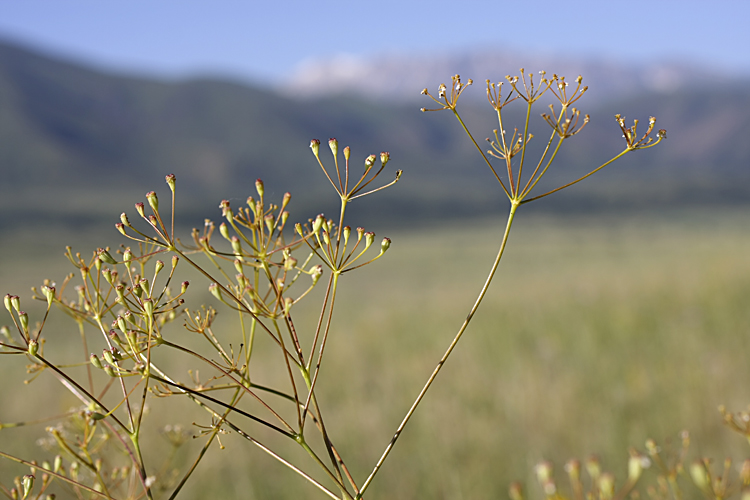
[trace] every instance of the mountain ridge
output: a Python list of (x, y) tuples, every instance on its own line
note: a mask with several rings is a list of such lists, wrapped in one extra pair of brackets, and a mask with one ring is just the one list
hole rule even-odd
[[(435, 218), (502, 209), (503, 196), (474, 148), (448, 113), (419, 113), (420, 103), (381, 101), (349, 95), (330, 95), (304, 99), (247, 84), (203, 78), (169, 81), (114, 74), (41, 54), (15, 45), (0, 42), (0, 200), (0, 225), (22, 223), (26, 214), (68, 217), (96, 217), (106, 204), (127, 200), (160, 186), (165, 174), (175, 172), (185, 212), (216, 214), (220, 198), (243, 200), (252, 192), (255, 178), (263, 178), (270, 193), (290, 190), (304, 212), (335, 209), (335, 194), (308, 149), (309, 141), (337, 135), (342, 145), (352, 145), (354, 167), (368, 155), (389, 149), (393, 159), (383, 177), (389, 182), (396, 168), (406, 172), (397, 186), (356, 205), (365, 218), (380, 213), (395, 217)], [(545, 203), (550, 209), (648, 203), (750, 201), (750, 145), (741, 133), (749, 127), (750, 91), (731, 81), (657, 92), (643, 90), (580, 106), (593, 117), (590, 125), (560, 157), (545, 186), (570, 180), (622, 150), (624, 144), (612, 115), (620, 113), (645, 123), (651, 114), (657, 117), (657, 128), (667, 128), (669, 140), (648, 152), (635, 152), (602, 173)], [(481, 84), (469, 89), (476, 97), (466, 98), (463, 116), (479, 140), (492, 132), (492, 110), (484, 105)], [(533, 130), (545, 131), (546, 125), (536, 116)], [(34, 207), (18, 207), (26, 199), (35, 199)]]

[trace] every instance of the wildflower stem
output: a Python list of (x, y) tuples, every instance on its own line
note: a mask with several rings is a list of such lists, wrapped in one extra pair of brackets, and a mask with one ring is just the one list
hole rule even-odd
[(76, 481), (62, 474), (53, 471), (41, 466), (35, 462), (30, 462), (5, 453), (0, 450), (0, 457), (3, 457), (15, 462), (32, 467), (41, 471), (44, 473), (73, 485), (77, 488), (79, 488), (104, 498), (111, 498), (104, 493), (103, 493)]
[(493, 167), (491, 163), (466, 126), (458, 113), (454, 108), (452, 110), (465, 132), (469, 137), (498, 181), (508, 197), (511, 198), (511, 195)]
[(545, 193), (541, 195), (524, 200), (520, 202), (521, 204), (530, 202), (541, 198), (566, 188), (575, 184), (585, 179), (590, 176), (622, 157), (634, 149), (627, 148), (619, 154), (614, 157), (601, 165), (587, 174), (571, 182)]
[(447, 360), (468, 326), (479, 307), (488, 289), (501, 260), (505, 249), (516, 210), (520, 203), (516, 201), (512, 201), (506, 227), (498, 253), (485, 282), (475, 302), (462, 325), (445, 353), (437, 364), (429, 378), (405, 416), (388, 445), (369, 476), (363, 484), (355, 500), (360, 500), (396, 443), (406, 425)]

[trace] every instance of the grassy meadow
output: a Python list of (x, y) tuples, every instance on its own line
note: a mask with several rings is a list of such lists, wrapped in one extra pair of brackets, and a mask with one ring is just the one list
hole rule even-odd
[[(622, 483), (630, 446), (643, 450), (647, 437), (664, 444), (684, 429), (691, 430), (691, 457), (712, 456), (719, 464), (727, 455), (742, 460), (748, 455), (747, 441), (724, 427), (716, 407), (722, 403), (735, 412), (749, 405), (750, 353), (750, 209), (716, 208), (622, 215), (551, 215), (518, 213), (503, 262), (482, 308), (364, 498), (461, 500), (506, 498), (507, 484), (516, 479), (531, 485), (532, 496), (543, 496), (532, 480), (533, 465), (544, 458), (554, 461), (561, 480), (563, 462), (596, 453)], [(344, 277), (318, 393), (329, 431), (356, 479), (363, 481), (471, 307), (494, 257), (506, 221), (474, 219), (393, 232), (381, 227), (372, 229), (394, 241), (384, 259)], [(262, 499), (325, 498), (308, 484), (236, 434), (222, 435), (223, 451), (215, 445), (183, 494), (186, 499), (215, 498)], [(45, 237), (36, 229), (6, 231), (0, 243), (0, 292), (22, 295), (22, 304), (30, 303), (28, 288), (73, 270), (61, 254), (66, 243), (82, 250), (121, 243), (113, 229), (100, 238), (86, 230), (77, 236), (51, 228)], [(25, 387), (22, 356), (1, 356), (0, 361), (0, 422), (4, 423), (62, 413), (77, 403), (47, 372)], [(148, 418), (159, 420), (144, 453), (166, 454), (169, 447), (157, 431), (166, 424), (181, 424), (196, 435), (210, 419), (184, 398), (154, 399)], [(44, 423), (16, 429), (0, 429), (0, 450), (40, 460), (54, 456), (36, 441), (46, 436)], [(48, 353), (83, 358), (75, 324), (57, 313), (45, 330)], [(259, 336), (252, 372), (256, 383), (282, 384), (284, 372), (270, 342)], [(301, 338), (315, 326), (317, 294), (295, 314)], [(193, 461), (203, 442), (194, 438), (181, 447), (176, 463), (184, 469)], [(210, 369), (165, 356), (164, 361), (188, 381), (186, 369), (199, 367), (202, 379), (210, 378)], [(212, 301), (205, 284), (193, 280), (187, 306)], [(311, 471), (316, 466), (291, 446), (282, 454)], [(29, 470), (1, 461), (0, 482)], [(243, 426), (266, 444), (285, 444), (249, 423)], [(235, 321), (229, 314), (216, 325), (217, 336), (229, 335)], [(181, 342), (194, 343), (177, 321), (169, 334)], [(686, 492), (699, 493), (684, 481)]]

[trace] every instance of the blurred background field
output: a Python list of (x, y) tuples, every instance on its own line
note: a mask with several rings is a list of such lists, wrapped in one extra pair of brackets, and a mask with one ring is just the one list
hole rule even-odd
[[(675, 440), (683, 429), (691, 430), (693, 456), (745, 458), (748, 444), (723, 426), (717, 405), (740, 411), (750, 403), (743, 381), (748, 378), (750, 265), (750, 213), (742, 208), (619, 215), (557, 216), (519, 213), (505, 262), (475, 322), (415, 417), (371, 491), (374, 498), (499, 498), (512, 480), (527, 480), (537, 460), (552, 459), (561, 467), (566, 459), (598, 453), (607, 467), (623, 479), (629, 446), (643, 451), (645, 439)], [(356, 478), (366, 475), (468, 310), (490, 264), (501, 233), (502, 220), (474, 219), (410, 230), (377, 230), (395, 241), (384, 259), (344, 281), (319, 399), (328, 410), (327, 424)], [(242, 439), (231, 435), (222, 437), (226, 450), (212, 449), (204, 470), (188, 488), (186, 498), (204, 498), (208, 493), (241, 498), (290, 498), (310, 495), (309, 486)], [(68, 271), (64, 257), (45, 251), (75, 239), (76, 247), (97, 246), (95, 236), (52, 233), (42, 253), (39, 246), (25, 247), (4, 238), (0, 266), (4, 292), (26, 293), (24, 288), (46, 276), (61, 276)], [(0, 422), (65, 410), (74, 403), (47, 373), (33, 383), (41, 397), (20, 397), (21, 361), (2, 365), (0, 397), (4, 402)], [(44, 433), (42, 424), (22, 430), (34, 438), (22, 443), (10, 428), (0, 431), (2, 447), (30, 457), (46, 456), (34, 443)], [(206, 418), (184, 401), (156, 401), (153, 411), (172, 410), (165, 423), (207, 423)], [(47, 334), (51, 343), (79, 353), (74, 325), (57, 314)], [(257, 381), (273, 383), (282, 373), (263, 340), (255, 357)], [(198, 442), (188, 441), (179, 461), (185, 465), (198, 450)], [(213, 299), (195, 282), (188, 302)], [(228, 335), (233, 321), (227, 319), (217, 331), (220, 337)], [(187, 334), (177, 325), (169, 331), (181, 341)], [(297, 312), (297, 327), (304, 330), (306, 311)], [(155, 437), (151, 446), (167, 448), (162, 437)], [(117, 241), (114, 231), (99, 237)]]
[[(268, 197), (277, 202), (288, 189), (293, 222), (337, 212), (337, 204), (308, 147), (311, 138), (324, 142), (331, 135), (351, 146), (354, 172), (368, 154), (389, 150), (392, 158), (383, 177), (405, 171), (397, 186), (353, 204), (349, 221), (394, 240), (385, 258), (344, 279), (319, 392), (331, 434), (357, 479), (365, 478), (470, 308), (493, 259), (503, 230), (506, 205), (497, 185), (450, 113), (419, 113), (433, 103), (420, 94), (459, 74), (476, 82), (461, 98), (464, 119), (480, 141), (498, 126), (485, 100), (484, 80), (502, 81), (520, 68), (583, 78), (590, 91), (575, 105), (592, 117), (586, 130), (566, 144), (537, 192), (572, 180), (620, 152), (624, 146), (614, 113), (645, 123), (652, 114), (669, 135), (657, 148), (633, 153), (583, 183), (520, 209), (498, 277), (473, 323), (378, 476), (366, 498), (435, 499), (504, 498), (511, 480), (533, 483), (532, 468), (541, 459), (553, 459), (561, 477), (564, 460), (597, 454), (622, 482), (630, 446), (642, 451), (649, 436), (668, 448), (684, 428), (692, 433), (691, 457), (747, 458), (747, 442), (724, 427), (716, 406), (738, 411), (748, 407), (750, 308), (750, 92), (746, 26), (750, 3), (729, 2), (710, 10), (696, 0), (614, 8), (599, 1), (536, 2), (532, 15), (524, 3), (381, 0), (377, 2), (259, 3), (133, 0), (119, 4), (88, 0), (5, 2), (0, 20), (0, 294), (17, 293), (34, 321), (44, 310), (31, 302), (29, 288), (73, 271), (63, 254), (66, 244), (88, 256), (95, 248), (125, 243), (111, 225), (153, 188), (166, 200), (165, 174), (177, 175), (178, 230), (185, 238), (207, 218), (218, 219), (220, 199), (240, 206), (262, 177)], [(234, 433), (221, 438), (226, 450), (214, 446), (181, 498), (317, 498), (310, 486)], [(0, 355), (0, 424), (58, 415), (79, 404), (46, 372), (26, 388), (25, 357)], [(211, 422), (191, 402), (176, 398), (152, 400), (149, 434), (145, 452), (156, 468), (170, 450), (162, 425), (179, 424), (194, 435)], [(44, 429), (52, 421), (0, 430), (0, 450), (28, 458), (52, 458)], [(75, 325), (57, 311), (46, 328), (49, 352), (77, 362), (85, 357)], [(253, 364), (257, 382), (282, 385), (284, 374), (267, 339), (259, 339)], [(188, 270), (188, 307), (214, 302), (205, 282)], [(308, 332), (316, 317), (321, 290), (295, 309), (297, 327)], [(195, 364), (158, 350), (159, 360), (185, 382)], [(187, 439), (175, 460), (183, 472), (199, 451), (202, 439)], [(248, 423), (262, 442), (283, 446), (289, 458), (312, 467), (307, 458)], [(0, 483), (28, 470), (0, 459)], [(200, 345), (176, 321), (167, 334), (190, 345)], [(237, 324), (222, 312), (217, 334), (230, 339)], [(532, 113), (531, 132), (548, 134), (540, 117), (549, 100)], [(504, 119), (521, 128), (524, 111), (509, 109)], [(699, 493), (686, 484), (686, 499)]]

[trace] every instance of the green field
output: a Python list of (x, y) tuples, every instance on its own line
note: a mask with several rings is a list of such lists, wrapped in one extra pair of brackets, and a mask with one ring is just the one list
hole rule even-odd
[[(466, 500), (505, 498), (508, 484), (515, 479), (531, 483), (533, 465), (542, 458), (555, 461), (561, 478), (563, 461), (596, 453), (622, 481), (629, 446), (642, 450), (649, 436), (662, 443), (685, 429), (691, 430), (693, 459), (701, 456), (746, 458), (747, 442), (724, 427), (716, 408), (722, 403), (735, 412), (746, 408), (750, 400), (746, 384), (750, 374), (750, 211), (745, 207), (623, 215), (555, 216), (519, 212), (504, 261), (482, 308), (365, 498)], [(345, 277), (318, 393), (332, 437), (358, 481), (363, 481), (468, 311), (494, 258), (505, 221), (475, 219), (410, 231), (373, 228), (379, 236), (390, 236), (394, 243), (383, 260)], [(213, 448), (184, 498), (238, 498), (246, 499), (325, 498), (304, 482), (250, 444), (233, 434), (221, 438), (227, 449)], [(70, 271), (61, 255), (65, 243), (82, 250), (120, 242), (112, 230), (101, 240), (86, 232), (76, 237), (51, 228), (45, 239), (34, 229), (3, 234), (0, 244), (0, 293), (17, 293), (28, 304), (28, 287)], [(47, 373), (25, 389), (22, 357), (2, 356), (0, 360), (0, 423), (63, 411), (75, 403)], [(0, 429), (0, 449), (39, 460), (53, 455), (34, 444), (44, 433), (44, 424), (19, 430)], [(160, 425), (209, 421), (190, 402), (175, 398), (155, 401), (151, 416), (165, 418)], [(253, 373), (259, 383), (275, 383), (283, 374), (265, 338), (259, 342)], [(55, 327), (44, 329), (51, 343), (80, 354), (75, 326), (57, 313)], [(197, 438), (183, 446), (179, 464), (191, 463), (202, 442)], [(27, 471), (9, 462), (0, 462), (0, 481)], [(316, 313), (313, 309), (298, 312), (297, 324), (302, 336)], [(284, 454), (310, 470), (316, 466), (294, 449)], [(206, 300), (205, 284), (194, 283), (193, 301)], [(166, 449), (165, 441), (155, 436), (146, 453)], [(273, 444), (280, 441), (260, 430), (255, 435)], [(181, 342), (186, 335), (176, 326), (170, 333)], [(181, 361), (165, 360), (181, 370)]]

